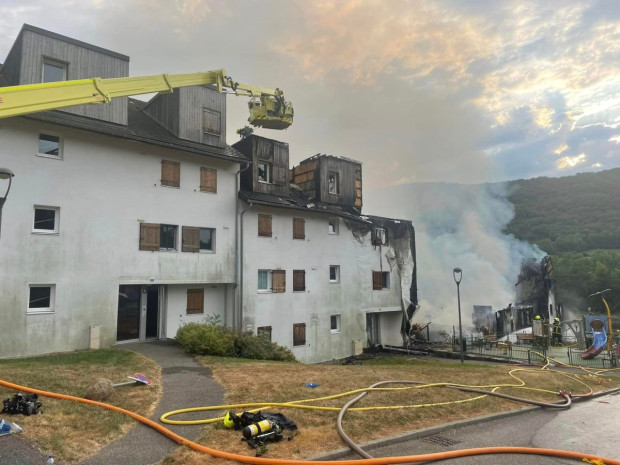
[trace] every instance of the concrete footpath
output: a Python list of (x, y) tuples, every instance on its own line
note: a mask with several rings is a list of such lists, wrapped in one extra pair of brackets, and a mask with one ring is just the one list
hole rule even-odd
[[(162, 376), (163, 392), (162, 397), (151, 419), (159, 422), (159, 417), (164, 413), (174, 410), (185, 408), (214, 405), (222, 405), (224, 401), (224, 390), (212, 377), (209, 369), (201, 367), (173, 341), (164, 341), (124, 344), (120, 348), (136, 351), (152, 359), (162, 367)], [(117, 464), (148, 465), (159, 462), (179, 446), (173, 441), (141, 423), (137, 423), (126, 435), (105, 447), (88, 460), (84, 461), (81, 465), (102, 465)], [(47, 457), (16, 434), (0, 437), (0, 465), (44, 465)], [(198, 437), (203, 425), (186, 426), (164, 425), (177, 434), (193, 440)], [(200, 412), (192, 415), (184, 415), (183, 419), (208, 418), (212, 416), (211, 412)]]
[[(446, 425), (378, 441), (360, 446), (373, 457), (405, 456), (474, 448), (493, 447), (522, 447), (549, 448), (590, 454), (620, 460), (620, 392), (616, 392), (574, 403), (569, 410), (556, 410), (533, 408), (518, 414), (503, 414)], [(499, 463), (510, 465), (529, 464), (543, 465), (574, 464), (580, 461), (533, 455), (499, 455), (495, 454), (460, 458), (445, 461), (451, 465), (495, 465)], [(360, 459), (358, 455), (344, 449), (342, 451), (316, 456), (312, 460), (329, 460)]]

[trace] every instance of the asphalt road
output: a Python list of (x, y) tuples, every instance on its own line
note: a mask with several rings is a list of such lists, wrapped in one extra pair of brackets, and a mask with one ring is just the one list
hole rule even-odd
[[(497, 446), (510, 446), (558, 449), (596, 455), (612, 459), (620, 460), (620, 392), (573, 403), (569, 410), (549, 410), (535, 409), (528, 412), (500, 419), (457, 427), (435, 433), (429, 432), (431, 437), (407, 440), (389, 445), (379, 445), (363, 448), (374, 457), (404, 456), (453, 450)], [(574, 464), (580, 461), (532, 455), (482, 455), (442, 461), (442, 463), (453, 465), (508, 464), (512, 465), (565, 464)], [(354, 459), (360, 457), (352, 453), (347, 453), (343, 458)], [(439, 444), (430, 442), (433, 437)]]

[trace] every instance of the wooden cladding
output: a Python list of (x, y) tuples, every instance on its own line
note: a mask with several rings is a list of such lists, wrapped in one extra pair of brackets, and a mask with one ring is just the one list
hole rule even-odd
[(184, 226), (182, 228), (182, 252), (200, 252), (200, 228), (196, 227)]
[(267, 215), (259, 214), (258, 217), (258, 236), (268, 237), (272, 237), (272, 219), (271, 215)]
[(306, 324), (304, 323), (293, 324), (293, 346), (298, 346), (306, 344)]
[(378, 271), (373, 271), (372, 274), (373, 286), (373, 290), (382, 290), (383, 288), (383, 279), (382, 272)]
[(305, 270), (293, 270), (293, 291), (305, 291)]
[(286, 283), (285, 270), (272, 270), (272, 293), (281, 293), (285, 292), (286, 288)]
[(221, 112), (216, 110), (204, 108), (203, 111), (203, 132), (217, 136), (221, 135)]
[(160, 224), (144, 223), (140, 223), (140, 235), (139, 250), (159, 251), (160, 247)]
[(164, 186), (176, 187), (180, 187), (180, 164), (181, 163), (167, 160), (162, 160), (161, 165), (162, 165), (161, 178), (161, 185)]
[(305, 239), (305, 219), (301, 218), (293, 218), (293, 239)]
[(217, 193), (217, 171), (218, 170), (204, 167), (201, 167), (200, 178), (200, 192), (206, 192)]
[(187, 305), (186, 314), (204, 314), (204, 289), (187, 289)]

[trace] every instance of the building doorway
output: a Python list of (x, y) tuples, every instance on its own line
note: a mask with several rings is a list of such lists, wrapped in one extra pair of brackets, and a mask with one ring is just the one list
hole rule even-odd
[(366, 313), (366, 328), (368, 347), (372, 347), (376, 346), (380, 344), (379, 331), (379, 322), (378, 313)]
[(119, 285), (119, 291), (117, 329), (117, 342), (131, 341), (141, 341), (158, 337), (159, 329), (160, 286), (156, 285)]

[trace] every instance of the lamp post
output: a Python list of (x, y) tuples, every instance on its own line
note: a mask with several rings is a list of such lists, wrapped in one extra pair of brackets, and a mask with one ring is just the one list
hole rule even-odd
[(1, 230), (2, 208), (5, 202), (7, 197), (10, 190), (12, 179), (14, 177), (14, 173), (10, 170), (6, 168), (0, 168), (0, 179), (4, 180), (9, 179), (8, 187), (3, 197), (0, 197), (0, 232)]
[(453, 276), (457, 286), (458, 311), (459, 321), (459, 335), (460, 355), (461, 363), (464, 363), (464, 355), (463, 346), (462, 331), (461, 316), (460, 293), (460, 284), (462, 277), (462, 270), (459, 268), (453, 268)]

